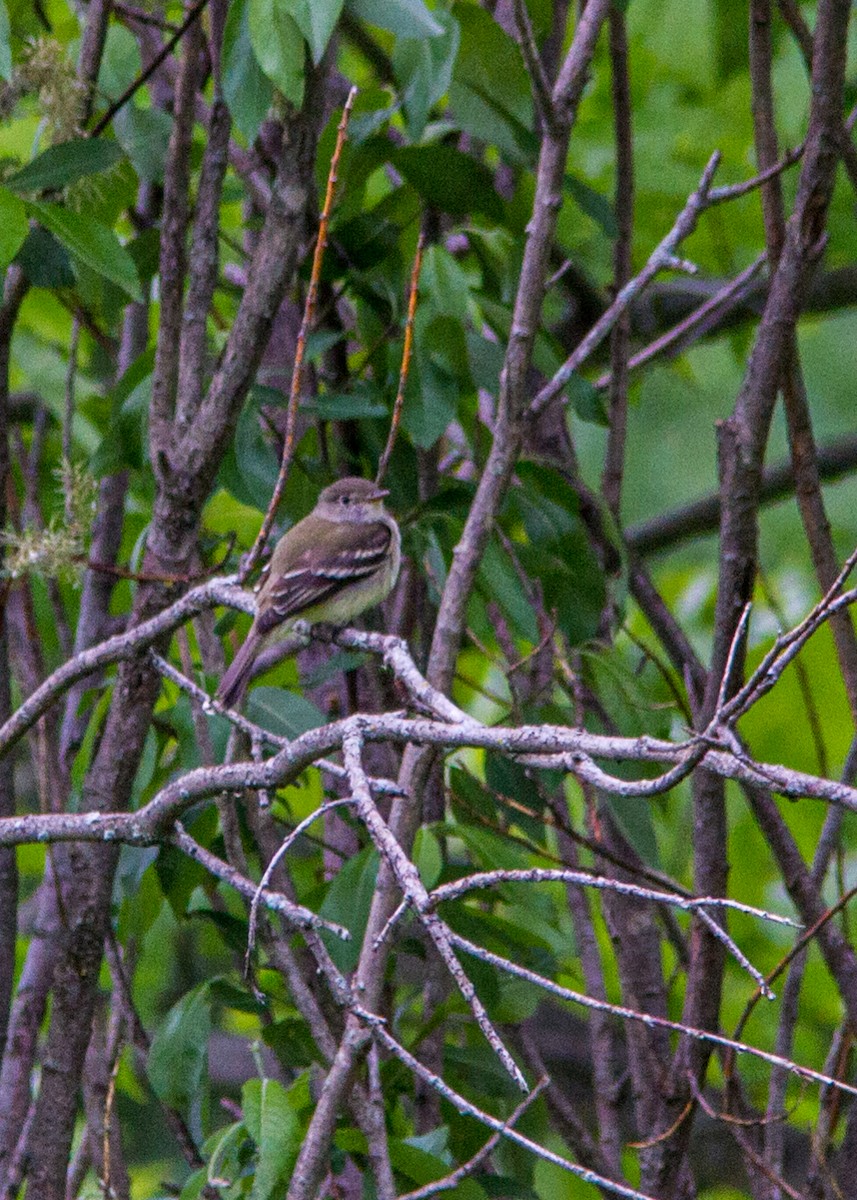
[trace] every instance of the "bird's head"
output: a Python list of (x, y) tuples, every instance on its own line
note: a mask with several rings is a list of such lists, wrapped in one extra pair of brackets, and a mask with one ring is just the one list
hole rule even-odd
[(370, 480), (359, 477), (345, 477), (323, 489), (319, 496), (316, 511), (319, 515), (332, 519), (358, 521), (368, 521), (376, 519), (383, 510), (383, 502), (389, 491)]

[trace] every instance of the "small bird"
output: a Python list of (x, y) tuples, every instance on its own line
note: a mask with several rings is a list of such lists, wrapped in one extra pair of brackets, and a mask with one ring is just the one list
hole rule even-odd
[(216, 698), (232, 708), (242, 698), (256, 657), (265, 643), (286, 637), (297, 619), (345, 625), (365, 610), (383, 601), (395, 585), (401, 561), (401, 540), (398, 525), (382, 504), (389, 491), (370, 481), (359, 477), (345, 477), (323, 489), (312, 512), (288, 530), (278, 543), (272, 555), (268, 576), (260, 589), (255, 617), (247, 638), (224, 675)]

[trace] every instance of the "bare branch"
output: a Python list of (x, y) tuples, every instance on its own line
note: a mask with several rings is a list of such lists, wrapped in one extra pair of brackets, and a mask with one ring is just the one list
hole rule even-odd
[(217, 604), (229, 604), (241, 608), (248, 602), (242, 590), (231, 587), (234, 580), (227, 578), (212, 580), (189, 592), (173, 605), (124, 633), (119, 634), (77, 654), (46, 679), (0, 728), (0, 758), (4, 755), (35, 722), (44, 711), (72, 684), (104, 666), (131, 658), (143, 647), (148, 646), (160, 636), (175, 629), (189, 618)]
[(266, 907), (280, 914), (286, 923), (294, 928), (304, 930), (327, 930), (344, 941), (350, 940), (351, 934), (346, 928), (319, 916), (303, 906), (295, 903), (281, 894), (260, 889), (229, 865), (198, 844), (186, 832), (180, 822), (176, 822), (171, 840), (181, 851), (201, 864), (212, 874), (226, 882), (242, 895), (252, 900), (259, 896)]
[(503, 1125), (503, 1129), (496, 1131), (477, 1152), (473, 1157), (442, 1178), (401, 1196), (398, 1200), (426, 1200), (430, 1197), (452, 1189), (475, 1172), (486, 1160), (502, 1139), (504, 1131), (513, 1127), (521, 1116), (547, 1087), (550, 1080), (543, 1076), (530, 1092), (519, 1104)]
[(588, 1008), (612, 1013), (624, 1019), (641, 1023), (652, 1028), (659, 1028), (681, 1033), (687, 1037), (744, 1054), (785, 1070), (802, 1079), (857, 1095), (857, 1087), (835, 1079), (830, 1076), (745, 1043), (741, 1043), (716, 1032), (696, 1028), (652, 1014), (598, 1000), (567, 988), (522, 966), (474, 944), (452, 930), (450, 936), (452, 942), (462, 950), (499, 969), (527, 981), (560, 998)]
[(510, 1076), (525, 1093), (529, 1090), (525, 1079), (494, 1028), (470, 981), (451, 949), (447, 926), (424, 906), (428, 896), (416, 868), (401, 848), (374, 804), (362, 764), (363, 741), (359, 724), (352, 723), (352, 728), (343, 738), (343, 754), (356, 810), (377, 848), (387, 861), (403, 893), (416, 906), (426, 930), (471, 1010), (478, 1025), (489, 1044)]
[(107, 109), (90, 132), (90, 137), (98, 137), (108, 126), (115, 116), (133, 97), (136, 93), (151, 77), (201, 15), (209, 0), (196, 0), (182, 23), (145, 68)]
[(714, 174), (720, 162), (720, 152), (715, 152), (709, 160), (697, 188), (688, 198), (687, 202), (668, 233), (651, 254), (644, 268), (621, 289), (614, 300), (547, 384), (542, 387), (530, 405), (530, 413), (537, 414), (562, 392), (572, 375), (590, 356), (592, 352), (613, 328), (630, 303), (652, 280), (663, 269), (672, 263), (676, 248), (693, 230), (701, 214), (711, 203), (709, 195)]

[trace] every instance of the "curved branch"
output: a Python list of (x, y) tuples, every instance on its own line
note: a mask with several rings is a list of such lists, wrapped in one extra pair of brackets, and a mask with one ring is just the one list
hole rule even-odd
[(74, 656), (49, 676), (24, 702), (0, 728), (0, 759), (27, 732), (52, 703), (74, 683), (101, 668), (128, 659), (166, 634), (170, 633), (190, 618), (205, 610), (221, 604), (250, 610), (253, 598), (232, 585), (232, 576), (208, 581), (187, 593), (173, 605), (124, 633), (116, 635)]

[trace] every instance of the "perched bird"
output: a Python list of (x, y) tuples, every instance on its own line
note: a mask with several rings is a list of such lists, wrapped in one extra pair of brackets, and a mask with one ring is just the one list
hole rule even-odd
[(397, 580), (401, 556), (401, 540), (397, 521), (383, 508), (387, 490), (366, 479), (348, 476), (323, 489), (312, 512), (286, 532), (274, 549), (267, 578), (259, 591), (255, 618), (247, 637), (221, 681), (216, 698), (231, 707), (241, 700), (256, 656), (265, 643), (285, 637), (298, 619), (343, 625), (386, 598)]

